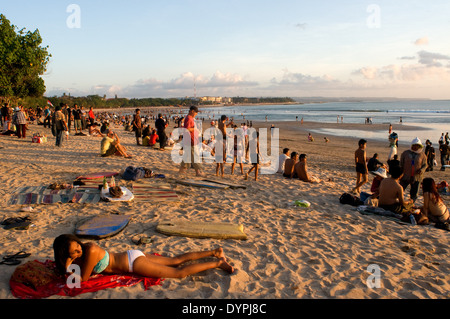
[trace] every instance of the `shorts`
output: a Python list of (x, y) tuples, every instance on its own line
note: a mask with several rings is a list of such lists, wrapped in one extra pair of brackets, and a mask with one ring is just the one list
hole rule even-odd
[(357, 163), (356, 166), (356, 172), (357, 172), (364, 175), (369, 173), (367, 171), (367, 170), (365, 165), (360, 163)]
[(138, 138), (142, 137), (142, 128), (137, 128), (136, 126), (135, 131), (135, 133), (136, 137), (140, 137)]
[(100, 155), (103, 157), (107, 157), (111, 156), (115, 154), (117, 150), (115, 146), (113, 145), (111, 145), (109, 149), (105, 152), (107, 153)]
[(79, 129), (81, 130), (82, 128), (81, 119), (78, 119), (74, 120), (74, 125), (75, 129)]
[(128, 256), (129, 270), (130, 273), (133, 273), (133, 265), (136, 259), (143, 256), (145, 257), (145, 254), (139, 250), (128, 250), (127, 253)]

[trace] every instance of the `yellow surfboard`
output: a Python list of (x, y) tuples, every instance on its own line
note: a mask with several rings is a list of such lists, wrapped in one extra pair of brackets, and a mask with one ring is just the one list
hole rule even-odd
[(232, 239), (246, 240), (247, 236), (244, 232), (244, 227), (240, 224), (205, 222), (198, 222), (178, 220), (174, 221), (162, 221), (157, 225), (156, 230), (161, 233), (167, 235), (180, 236), (198, 238)]

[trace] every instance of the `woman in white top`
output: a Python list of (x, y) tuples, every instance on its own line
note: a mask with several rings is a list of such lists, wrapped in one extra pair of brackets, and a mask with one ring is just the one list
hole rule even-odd
[(425, 178), (423, 181), (423, 189), (424, 205), (422, 211), (429, 219), (436, 222), (445, 223), (450, 223), (450, 216), (449, 211), (445, 204), (439, 195), (435, 182), (432, 178)]

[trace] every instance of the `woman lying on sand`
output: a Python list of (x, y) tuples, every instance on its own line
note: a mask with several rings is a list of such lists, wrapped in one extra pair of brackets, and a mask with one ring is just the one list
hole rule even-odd
[[(131, 273), (145, 277), (162, 278), (183, 278), (189, 275), (195, 274), (209, 269), (220, 268), (230, 273), (234, 272), (233, 267), (227, 262), (222, 247), (209, 251), (187, 253), (176, 257), (165, 257), (145, 254), (138, 250), (131, 250), (121, 253), (109, 253), (94, 243), (82, 243), (78, 237), (69, 234), (60, 236), (55, 239), (53, 246), (56, 265), (59, 271), (64, 274), (68, 272), (68, 267), (72, 264), (77, 264), (81, 269), (81, 281), (87, 281), (92, 274), (106, 273), (111, 274), (118, 274)], [(185, 262), (201, 259), (207, 257), (215, 257), (219, 260), (214, 261), (199, 263), (178, 267)]]

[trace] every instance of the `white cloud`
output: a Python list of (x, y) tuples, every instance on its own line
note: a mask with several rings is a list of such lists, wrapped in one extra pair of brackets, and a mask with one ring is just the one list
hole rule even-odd
[(418, 46), (427, 45), (429, 44), (429, 40), (428, 37), (422, 37), (424, 38), (420, 38), (415, 41), (414, 44)]

